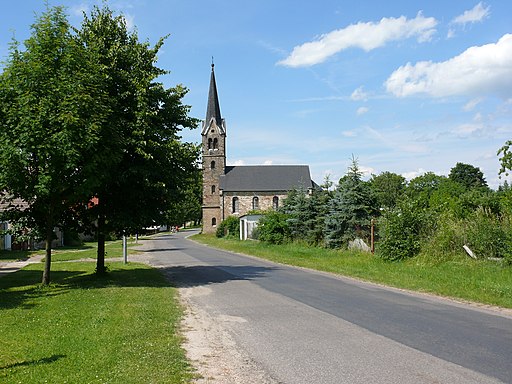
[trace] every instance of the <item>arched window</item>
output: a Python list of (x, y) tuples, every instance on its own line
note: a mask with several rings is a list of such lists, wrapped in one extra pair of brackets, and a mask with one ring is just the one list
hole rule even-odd
[(253, 196), (252, 203), (252, 209), (255, 210), (259, 209), (259, 199), (256, 195), (254, 198)]
[(218, 140), (219, 139), (215, 138), (213, 140), (213, 149), (218, 149)]
[(213, 145), (212, 144), (213, 141), (212, 138), (209, 138), (208, 141), (208, 149), (212, 149)]
[(212, 161), (210, 165), (210, 169), (212, 170), (215, 169), (216, 165), (215, 161)]
[(279, 198), (278, 196), (274, 196), (273, 199), (272, 205), (274, 210), (277, 210), (279, 206)]
[(217, 222), (216, 218), (212, 218), (211, 222), (212, 226), (216, 226)]
[(239, 211), (239, 198), (237, 197), (233, 197), (232, 202), (232, 213), (238, 213)]
[(216, 187), (217, 186), (213, 185), (211, 187), (211, 192), (213, 195), (216, 191)]

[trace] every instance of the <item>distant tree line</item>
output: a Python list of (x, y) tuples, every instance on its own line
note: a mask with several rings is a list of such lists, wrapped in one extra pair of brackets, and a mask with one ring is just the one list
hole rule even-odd
[(264, 212), (258, 227), (258, 240), (271, 243), (304, 242), (309, 245), (333, 248), (347, 248), (350, 241), (359, 238), (370, 244), (372, 218), (375, 223), (376, 255), (388, 260), (402, 260), (422, 253), (435, 260), (459, 256), (465, 257), (463, 246), (469, 247), (478, 258), (498, 258), (512, 261), (512, 189), (506, 182), (497, 190), (490, 189), (480, 169), (469, 164), (457, 163), (451, 170), (448, 176), (441, 176), (428, 172), (407, 182), (403, 176), (390, 172), (374, 175), (366, 182), (356, 160), (354, 157), (346, 174), (332, 191), (332, 182), (327, 178), (322, 189), (314, 190), (309, 194), (301, 189), (292, 190), (277, 211)]
[(89, 15), (85, 14), (79, 29), (71, 26), (62, 7), (50, 7), (33, 23), (31, 35), (22, 47), (14, 40), (0, 76), (0, 199), (7, 208), (2, 214), (2, 220), (8, 220), (46, 242), (46, 261), (42, 282), (47, 285), (50, 280), (51, 246), (56, 226), (69, 230), (94, 232), (98, 241), (97, 273), (105, 273), (105, 239), (111, 233), (136, 233), (146, 227), (167, 223), (178, 224), (198, 218), (200, 214), (197, 181), (200, 176), (197, 145), (181, 142), (179, 133), (182, 129), (195, 127), (199, 121), (189, 116), (190, 107), (181, 103), (188, 90), (180, 85), (168, 89), (157, 79), (168, 72), (156, 66), (157, 55), (165, 39), (161, 39), (153, 46), (138, 39), (137, 32), (128, 30), (124, 17), (115, 15), (105, 4), (103, 8), (95, 7)]

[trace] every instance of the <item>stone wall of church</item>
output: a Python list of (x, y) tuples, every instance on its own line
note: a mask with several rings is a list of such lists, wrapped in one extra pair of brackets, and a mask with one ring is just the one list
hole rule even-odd
[[(223, 215), (224, 219), (230, 216), (242, 216), (253, 210), (254, 210), (253, 203), (255, 197), (257, 197), (258, 202), (258, 206), (257, 210), (263, 211), (273, 209), (274, 207), (274, 197), (278, 197), (278, 207), (282, 206), (284, 200), (287, 196), (287, 192), (279, 192), (224, 192), (221, 198), (221, 212), (223, 209)], [(238, 199), (238, 203), (234, 205), (233, 201), (234, 197)]]

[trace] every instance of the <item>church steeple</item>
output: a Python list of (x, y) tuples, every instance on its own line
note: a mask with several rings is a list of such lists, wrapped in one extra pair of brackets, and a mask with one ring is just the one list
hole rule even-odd
[(210, 84), (208, 98), (206, 117), (203, 127), (203, 135), (205, 134), (207, 129), (211, 126), (213, 120), (218, 128), (221, 134), (225, 134), (225, 123), (221, 116), (220, 107), (217, 90), (214, 69), (214, 65), (212, 62), (211, 67), (211, 71)]
[(221, 223), (224, 218), (223, 210), (220, 201), (222, 194), (220, 187), (220, 178), (225, 174), (226, 160), (226, 128), (225, 121), (221, 116), (216, 84), (214, 70), (214, 64), (212, 63), (210, 83), (206, 115), (202, 130), (202, 151), (203, 195), (203, 203), (202, 207), (203, 217), (203, 232), (208, 233), (214, 233), (217, 225)]

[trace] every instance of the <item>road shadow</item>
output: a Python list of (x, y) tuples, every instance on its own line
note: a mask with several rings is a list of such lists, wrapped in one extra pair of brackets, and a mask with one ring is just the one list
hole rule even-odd
[(273, 267), (239, 266), (176, 266), (174, 267), (162, 268), (161, 270), (171, 284), (176, 287), (191, 287), (208, 285), (213, 284), (225, 283), (231, 281), (252, 280), (264, 277), (277, 268)]

